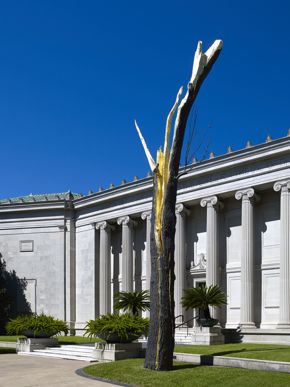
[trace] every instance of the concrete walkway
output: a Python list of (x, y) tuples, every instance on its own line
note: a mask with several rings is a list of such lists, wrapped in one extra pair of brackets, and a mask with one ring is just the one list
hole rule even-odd
[(0, 355), (0, 387), (55, 387), (102, 387), (117, 386), (112, 384), (86, 378), (76, 375), (75, 371), (88, 365), (88, 363), (81, 361), (74, 361), (58, 359), (19, 356), (15, 354), (7, 354), (3, 355)]

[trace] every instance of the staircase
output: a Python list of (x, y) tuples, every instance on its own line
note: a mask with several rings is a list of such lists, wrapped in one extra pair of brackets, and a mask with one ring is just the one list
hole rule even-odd
[(93, 362), (97, 361), (94, 356), (94, 345), (63, 345), (59, 347), (54, 347), (36, 350), (34, 350), (31, 352), (18, 352), (18, 355), (25, 356), (32, 356), (45, 357), (58, 358), (72, 360), (76, 360), (89, 362)]
[(180, 327), (175, 329), (175, 343), (178, 344), (192, 344), (192, 336), (194, 333), (194, 328)]

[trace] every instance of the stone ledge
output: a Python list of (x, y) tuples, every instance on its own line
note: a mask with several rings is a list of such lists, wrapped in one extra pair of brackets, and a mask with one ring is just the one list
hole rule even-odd
[(9, 348), (16, 348), (17, 343), (15, 342), (10, 342), (0, 341), (0, 347)]
[(31, 352), (35, 350), (44, 349), (48, 347), (58, 347), (60, 346), (57, 339), (53, 338), (24, 338), (22, 339), (18, 339), (17, 343), (16, 344), (16, 351), (19, 352)]
[(242, 337), (242, 343), (256, 343), (275, 344), (290, 345), (290, 329), (281, 329), (275, 328), (277, 329), (241, 329), (240, 334)]
[(132, 358), (141, 358), (145, 356), (145, 349), (142, 348), (142, 343), (120, 343), (116, 344), (100, 343), (95, 343), (95, 349), (93, 355), (96, 360), (101, 361), (114, 361), (127, 359)]
[(181, 353), (174, 353), (174, 360), (192, 363), (200, 365), (231, 367), (236, 368), (252, 369), (256, 370), (267, 371), (272, 371), (279, 372), (290, 373), (290, 362), (273, 361), (267, 360), (253, 359), (233, 357), (218, 356), (204, 355)]
[(197, 329), (192, 333), (190, 333), (190, 337), (191, 341), (190, 344), (195, 345), (207, 345), (220, 344), (224, 344), (224, 336), (221, 332), (221, 328), (219, 326), (216, 326), (212, 327), (201, 327)]

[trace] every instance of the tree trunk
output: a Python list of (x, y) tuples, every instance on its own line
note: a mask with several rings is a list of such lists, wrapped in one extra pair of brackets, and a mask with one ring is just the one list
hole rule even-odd
[(204, 310), (204, 318), (209, 319), (211, 319), (211, 316), (209, 307), (207, 306)]
[[(168, 186), (172, 186), (168, 196), (171, 203), (166, 205), (163, 212), (162, 226), (163, 252), (159, 255), (156, 243), (154, 223), (155, 223), (155, 201), (156, 193), (154, 189), (152, 216), (151, 237), (151, 275), (150, 298), (150, 324), (145, 363), (145, 368), (160, 370), (168, 370), (172, 368), (173, 362), (174, 338), (175, 325), (174, 304), (174, 281), (175, 277), (174, 272), (174, 241), (176, 220), (175, 209), (176, 195), (177, 185), (177, 181), (168, 182)], [(156, 182), (156, 172), (154, 178), (154, 188), (157, 186)]]
[[(150, 326), (144, 367), (155, 370), (171, 370), (173, 365), (173, 359), (175, 324), (174, 305), (174, 253), (175, 247), (174, 243), (176, 222), (175, 210), (179, 172), (180, 159), (188, 116), (202, 84), (214, 63), (218, 57), (222, 47), (222, 41), (215, 41), (206, 53), (202, 53), (202, 43), (199, 42), (194, 58), (192, 74), (188, 85), (187, 92), (178, 106), (179, 98), (183, 89), (179, 90), (175, 103), (168, 116), (165, 135), (164, 152), (159, 150), (157, 156), (157, 162), (155, 163), (148, 149), (137, 123), (135, 124), (151, 168), (154, 172), (153, 189), (153, 202), (151, 220), (151, 272), (150, 295)], [(169, 142), (171, 121), (177, 107), (178, 107), (175, 123), (172, 146), (169, 153)]]

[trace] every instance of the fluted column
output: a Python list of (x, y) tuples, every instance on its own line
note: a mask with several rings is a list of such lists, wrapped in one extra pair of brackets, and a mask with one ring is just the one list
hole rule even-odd
[(206, 272), (206, 282), (207, 286), (214, 285), (219, 283), (218, 278), (218, 245), (217, 222), (217, 215), (219, 204), (217, 196), (213, 196), (206, 198), (202, 199), (200, 203), (202, 207), (207, 207), (206, 230), (206, 259), (207, 263)]
[(111, 283), (110, 278), (111, 274), (110, 270), (111, 252), (111, 234), (112, 226), (108, 222), (104, 221), (96, 224), (96, 229), (100, 229), (100, 251), (99, 255), (100, 259), (99, 282), (100, 292), (100, 299), (99, 310), (100, 316), (111, 312), (111, 307), (110, 303), (111, 299)]
[(146, 211), (141, 214), (141, 216), (142, 220), (146, 220), (146, 290), (150, 290), (151, 270), (151, 257), (150, 246), (151, 226), (151, 211)]
[(253, 188), (250, 188), (242, 190), (236, 192), (235, 197), (238, 200), (242, 200), (241, 218), (242, 228), (241, 262), (241, 300), (240, 319), (240, 323), (243, 328), (255, 328), (254, 317), (254, 244), (253, 208), (254, 200), (256, 195)]
[[(218, 250), (218, 233), (217, 229), (218, 215), (218, 209), (221, 204), (218, 200), (217, 196), (210, 196), (212, 197), (205, 198), (201, 200), (200, 205), (207, 208), (206, 234), (206, 263), (207, 261), (206, 270), (206, 284), (207, 286), (219, 284), (219, 273)], [(219, 318), (219, 313), (218, 309), (211, 308), (211, 313), (213, 318)]]
[(274, 185), (274, 189), (276, 192), (281, 191), (280, 210), (280, 310), (278, 327), (282, 329), (290, 329), (290, 191), (290, 180), (285, 181), (277, 182)]
[(132, 220), (129, 216), (125, 216), (117, 219), (117, 223), (122, 226), (122, 285), (122, 291), (131, 292), (133, 291), (133, 227), (136, 222)]
[[(175, 246), (175, 277), (176, 277), (174, 289), (175, 291), (175, 316), (179, 316), (184, 315), (184, 309), (181, 304), (181, 299), (183, 295), (183, 291), (185, 287), (185, 270), (186, 248), (185, 244), (186, 238), (185, 232), (186, 232), (185, 226), (186, 220), (186, 215), (190, 212), (182, 203), (176, 204), (176, 223)], [(175, 322), (182, 322), (182, 318), (180, 316)]]

